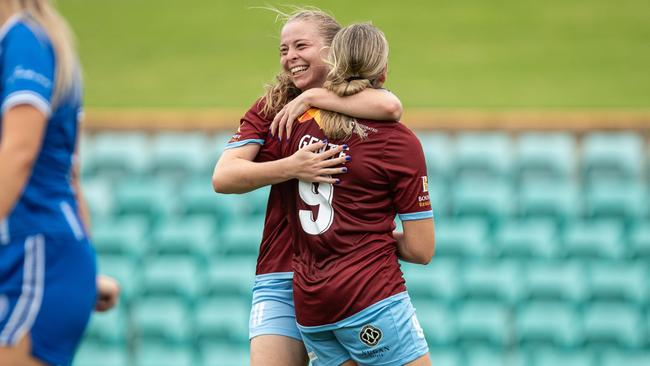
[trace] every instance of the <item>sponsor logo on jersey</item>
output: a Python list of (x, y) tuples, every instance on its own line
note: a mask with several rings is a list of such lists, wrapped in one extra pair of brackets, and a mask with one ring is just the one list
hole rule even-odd
[(427, 176), (423, 176), (421, 177), (422, 181), (422, 192), (428, 192), (428, 178)]
[(379, 329), (369, 324), (364, 326), (363, 326), (359, 334), (359, 339), (365, 344), (370, 347), (372, 347), (378, 344), (382, 337), (382, 331)]
[(45, 76), (33, 70), (24, 68), (19, 64), (14, 70), (8, 81), (9, 83), (13, 83), (17, 80), (26, 80), (38, 83), (45, 88), (51, 88), (53, 84), (51, 80)]

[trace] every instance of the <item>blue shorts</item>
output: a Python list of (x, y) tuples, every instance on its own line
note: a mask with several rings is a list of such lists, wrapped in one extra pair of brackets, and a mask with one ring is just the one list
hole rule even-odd
[(402, 366), (427, 354), (429, 350), (422, 330), (416, 317), (414, 308), (407, 293), (403, 292), (383, 300), (348, 318), (334, 324), (312, 327), (304, 327), (299, 325), (307, 351), (313, 366), (320, 366), (339, 365), (348, 360), (352, 359), (360, 366)]
[(79, 240), (72, 236), (61, 235), (54, 237), (42, 235), (36, 235), (23, 238), (13, 238), (8, 244), (0, 245), (0, 346), (10, 347), (16, 345), (27, 333), (31, 336), (32, 356), (48, 364), (57, 365), (70, 365), (77, 347), (80, 342), (96, 301), (96, 269), (94, 249), (85, 237)]
[(256, 276), (253, 292), (252, 308), (249, 323), (249, 339), (262, 335), (279, 335), (293, 338), (297, 340), (302, 341), (301, 335), (296, 323), (295, 310), (293, 299), (293, 294), (292, 281), (293, 273), (288, 272), (286, 273), (273, 273)]

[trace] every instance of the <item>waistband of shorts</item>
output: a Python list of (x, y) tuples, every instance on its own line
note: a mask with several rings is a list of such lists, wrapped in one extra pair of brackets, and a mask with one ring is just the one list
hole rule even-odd
[(351, 325), (355, 323), (364, 322), (366, 318), (372, 317), (375, 313), (391, 303), (398, 302), (406, 299), (410, 300), (408, 292), (404, 291), (379, 301), (351, 316), (334, 323), (315, 326), (304, 326), (297, 324), (298, 328), (306, 333), (313, 333), (337, 329)]

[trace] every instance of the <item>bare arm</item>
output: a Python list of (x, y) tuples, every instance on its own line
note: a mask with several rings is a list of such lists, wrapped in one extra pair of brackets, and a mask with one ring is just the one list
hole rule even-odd
[(18, 105), (5, 112), (2, 121), (2, 129), (0, 145), (0, 193), (0, 218), (6, 217), (16, 204), (27, 182), (40, 148), (46, 124), (46, 116), (35, 107), (28, 105)]
[(416, 220), (402, 221), (404, 233), (394, 232), (393, 237), (397, 240), (398, 252), (400, 258), (408, 262), (419, 264), (428, 264), (435, 253), (435, 236), (433, 219), (425, 219), (421, 220)]
[(323, 88), (313, 88), (304, 92), (284, 107), (275, 117), (270, 130), (273, 135), (277, 134), (281, 139), (286, 131), (289, 137), (292, 127), (293, 121), (300, 116), (311, 107), (316, 107), (321, 109), (333, 111), (360, 118), (393, 121), (400, 120), (403, 110), (401, 102), (395, 95), (384, 89), (378, 89), (368, 88), (359, 93), (345, 97), (341, 97)]
[[(260, 148), (259, 144), (249, 144), (224, 151), (216, 165), (213, 173), (212, 182), (215, 191), (221, 193), (245, 193), (267, 185), (280, 183), (294, 178), (312, 182), (322, 182), (335, 184), (338, 180), (329, 176), (343, 173), (348, 170), (344, 167), (334, 167), (346, 163), (346, 156), (340, 153), (344, 150), (342, 146), (321, 153), (317, 152), (326, 145), (322, 141), (306, 146), (289, 157), (267, 162), (253, 162)], [(336, 158), (331, 158), (336, 155), (343, 155)]]

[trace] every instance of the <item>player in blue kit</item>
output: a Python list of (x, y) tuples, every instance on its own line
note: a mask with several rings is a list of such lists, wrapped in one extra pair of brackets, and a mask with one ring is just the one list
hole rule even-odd
[(110, 278), (96, 277), (95, 254), (87, 236), (88, 223), (78, 185), (75, 152), (78, 136), (78, 123), (82, 109), (82, 90), (80, 73), (68, 26), (47, 0), (0, 0), (0, 99), (1, 103), (0, 142), (0, 366), (70, 365), (93, 309), (106, 310), (115, 304), (118, 288)]

